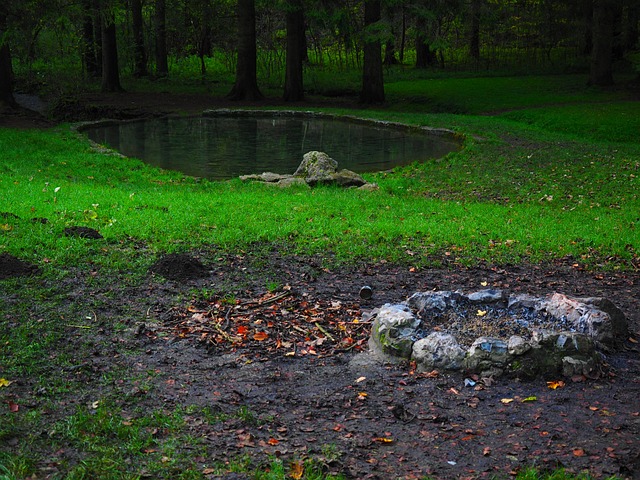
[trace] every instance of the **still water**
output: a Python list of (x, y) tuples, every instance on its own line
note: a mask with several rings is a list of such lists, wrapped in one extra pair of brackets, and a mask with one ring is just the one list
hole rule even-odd
[(94, 127), (84, 130), (91, 140), (114, 149), (127, 156), (139, 158), (149, 164), (166, 169), (177, 170), (189, 175), (218, 180), (267, 171), (283, 174), (291, 174), (296, 170), (306, 152), (316, 150), (325, 152), (337, 161), (339, 170), (345, 168), (360, 173), (386, 170), (394, 167), (443, 156), (459, 148), (459, 144), (449, 139), (410, 130), (357, 123), (335, 118), (264, 116), (218, 116), (212, 117), (165, 118)]

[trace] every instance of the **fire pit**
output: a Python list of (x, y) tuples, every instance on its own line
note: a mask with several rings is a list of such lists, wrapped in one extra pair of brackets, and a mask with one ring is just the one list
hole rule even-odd
[(627, 322), (623, 313), (609, 300), (602, 298), (573, 298), (556, 292), (543, 298), (524, 294), (510, 296), (505, 291), (488, 289), (467, 294), (449, 291), (416, 293), (403, 303), (384, 305), (368, 314), (373, 321), (370, 343), (371, 350), (386, 360), (414, 360), (419, 371), (442, 370), (462, 370), (488, 376), (497, 376), (508, 373), (523, 377), (549, 374), (571, 376), (580, 375), (595, 376), (601, 367), (603, 353), (612, 351), (627, 337)]

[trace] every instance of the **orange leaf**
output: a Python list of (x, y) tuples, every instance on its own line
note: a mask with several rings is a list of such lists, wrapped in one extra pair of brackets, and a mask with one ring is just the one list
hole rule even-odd
[(273, 438), (269, 438), (268, 442), (266, 442), (270, 445), (278, 445), (279, 443), (279, 441), (277, 439)]
[(265, 332), (256, 332), (253, 337), (255, 341), (263, 341), (267, 339), (268, 338), (268, 334)]
[(564, 387), (565, 385), (566, 384), (562, 381), (548, 381), (547, 384), (548, 388), (555, 390), (555, 389)]
[(291, 463), (291, 467), (290, 469), (289, 476), (295, 480), (299, 480), (301, 479), (304, 472), (303, 464), (298, 461), (296, 461)]
[(248, 327), (241, 325), (237, 327), (237, 333), (240, 335), (246, 335), (249, 331)]
[(573, 450), (573, 455), (579, 457), (583, 456), (585, 455), (585, 451), (581, 448), (577, 448)]
[(374, 442), (385, 443), (393, 443), (393, 439), (392, 438), (384, 437), (377, 437), (373, 439)]

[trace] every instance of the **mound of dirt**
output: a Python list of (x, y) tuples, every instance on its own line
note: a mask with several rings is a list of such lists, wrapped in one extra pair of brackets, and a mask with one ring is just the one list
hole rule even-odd
[(101, 239), (104, 237), (96, 230), (88, 227), (76, 226), (65, 228), (64, 233), (67, 236), (72, 237), (76, 237), (88, 239)]
[(186, 254), (168, 254), (163, 256), (152, 265), (149, 269), (151, 273), (159, 275), (171, 280), (178, 281), (202, 278), (208, 275), (208, 269), (199, 260)]
[(7, 253), (2, 253), (0, 256), (0, 279), (4, 279), (21, 276), (31, 275), (37, 273), (38, 267), (23, 261)]

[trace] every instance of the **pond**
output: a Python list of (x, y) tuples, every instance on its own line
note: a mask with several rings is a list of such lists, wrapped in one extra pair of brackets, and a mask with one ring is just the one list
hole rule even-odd
[(139, 158), (149, 164), (166, 169), (177, 170), (188, 175), (216, 180), (222, 180), (248, 174), (267, 172), (290, 174), (296, 170), (306, 152), (314, 150), (323, 151), (336, 160), (340, 169), (345, 168), (359, 173), (381, 171), (415, 162), (441, 157), (460, 148), (460, 143), (454, 139), (452, 134), (434, 135), (416, 128), (403, 128), (398, 125), (387, 126), (370, 122), (357, 121), (322, 115), (283, 114), (283, 112), (228, 114), (214, 112), (200, 117), (171, 117), (148, 120), (105, 124), (85, 128), (84, 133), (95, 142), (112, 148), (127, 156)]

